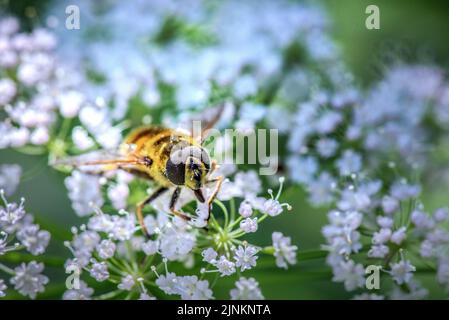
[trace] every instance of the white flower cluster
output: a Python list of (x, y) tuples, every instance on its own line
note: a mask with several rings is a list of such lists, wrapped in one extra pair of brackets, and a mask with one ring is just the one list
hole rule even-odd
[[(0, 195), (3, 205), (0, 205), (0, 258), (0, 271), (10, 276), (10, 283), (20, 294), (34, 299), (37, 294), (44, 291), (44, 287), (49, 281), (47, 277), (42, 274), (44, 267), (43, 263), (32, 261), (27, 264), (23, 263), (13, 269), (9, 266), (8, 259), (8, 254), (12, 252), (19, 254), (24, 250), (35, 256), (43, 255), (50, 241), (50, 233), (44, 230), (41, 230), (39, 226), (33, 222), (33, 216), (27, 213), (24, 207), (25, 199), (21, 198), (20, 203), (8, 202), (5, 196), (5, 191), (0, 188)], [(8, 176), (9, 191), (13, 191), (12, 187), (16, 187), (20, 178), (20, 173), (11, 181), (12, 175)], [(5, 280), (0, 279), (0, 297), (5, 296), (7, 287)], [(20, 172), (20, 168), (10, 165), (12, 170)]]
[[(241, 172), (231, 183), (239, 195), (222, 202), (216, 199), (215, 206), (222, 211), (214, 211), (206, 230), (197, 226), (195, 216), (202, 214), (201, 204), (197, 203), (198, 209), (184, 212), (194, 218), (191, 223), (170, 215), (168, 209), (158, 208), (156, 215), (146, 215), (144, 223), (150, 238), (144, 237), (134, 215), (120, 209), (119, 214), (107, 214), (94, 205), (96, 214), (90, 217), (86, 225), (72, 229), (74, 236), (72, 241), (66, 243), (74, 255), (67, 263), (86, 271), (98, 282), (108, 281), (117, 285), (117, 290), (110, 293), (117, 297), (137, 297), (147, 299), (160, 295), (155, 286), (168, 295), (178, 295), (183, 299), (212, 299), (213, 295), (209, 277), (216, 273), (222, 276), (231, 276), (256, 267), (259, 253), (274, 255), (278, 267), (285, 268), (296, 263), (296, 255), (297, 247), (291, 244), (290, 238), (284, 236), (279, 232), (273, 232), (273, 246), (260, 247), (240, 239), (247, 234), (255, 232), (254, 227), (248, 229), (249, 219), (257, 225), (268, 217), (279, 215), (287, 204), (280, 204), (278, 200), (280, 196), (284, 179), (280, 179), (280, 188), (275, 198), (271, 190), (269, 199), (257, 196), (245, 187), (243, 176), (253, 176), (251, 172), (245, 173)], [(241, 278), (229, 295), (234, 299), (263, 298), (257, 283), (254, 279)], [(183, 263), (186, 268), (190, 268), (198, 262), (197, 254), (205, 264), (198, 275), (181, 276), (167, 270), (171, 262), (176, 261)], [(79, 290), (71, 289), (64, 294), (65, 299), (88, 299), (94, 293), (84, 284)], [(184, 196), (184, 204), (191, 203), (195, 198)], [(243, 199), (238, 210), (234, 203), (238, 198)], [(260, 186), (257, 175), (251, 180)]]
[(87, 173), (81, 171), (75, 170), (65, 180), (65, 185), (68, 191), (68, 195), (72, 203), (72, 207), (77, 215), (81, 217), (90, 215), (94, 212), (94, 208), (103, 206), (105, 200), (109, 200), (114, 208), (117, 210), (125, 209), (127, 206), (127, 200), (130, 193), (130, 189), (129, 184), (133, 181), (133, 177), (128, 173), (123, 171), (113, 172), (108, 172), (109, 183), (107, 183), (106, 177), (101, 177), (100, 175)]
[[(68, 149), (79, 152), (90, 149), (97, 144), (106, 149), (117, 147), (122, 137), (120, 128), (113, 125), (113, 116), (109, 109), (105, 107), (105, 102), (83, 86), (87, 83), (84, 73), (75, 69), (75, 65), (61, 63), (68, 60), (59, 57), (55, 50), (57, 43), (55, 35), (45, 28), (36, 29), (30, 33), (21, 32), (18, 20), (12, 17), (0, 19), (0, 108), (5, 114), (0, 123), (0, 148), (12, 147), (17, 148), (29, 145), (44, 147), (54, 156), (64, 155)], [(70, 126), (74, 118), (78, 118), (83, 126)], [(44, 153), (45, 149), (40, 148), (32, 151)], [(67, 136), (71, 132), (71, 140), (67, 141)]]
[[(438, 267), (437, 280), (446, 286), (445, 273), (447, 265), (445, 250), (440, 250), (435, 254), (428, 252), (435, 246), (440, 249), (447, 239), (447, 231), (426, 214), (420, 214), (419, 196), (423, 187), (418, 183), (410, 183), (397, 172), (410, 172), (405, 175), (416, 179), (413, 173), (419, 171), (426, 173), (431, 172), (430, 147), (438, 148), (439, 141), (431, 138), (445, 133), (444, 116), (447, 104), (443, 97), (449, 86), (439, 69), (423, 66), (399, 66), (390, 70), (385, 77), (366, 97), (352, 89), (346, 90), (346, 94), (316, 94), (308, 101), (299, 104), (294, 122), (296, 125), (289, 135), (290, 156), (288, 165), (294, 179), (308, 190), (310, 202), (316, 205), (333, 204), (336, 208), (328, 213), (329, 223), (322, 231), (328, 243), (323, 247), (330, 252), (327, 261), (333, 270), (335, 281), (344, 283), (346, 289), (350, 291), (365, 287), (365, 266), (378, 263), (384, 274), (389, 275), (395, 285), (389, 294), (394, 299), (424, 297), (427, 292), (412, 275), (417, 269), (405, 256), (414, 251), (420, 244), (424, 259), (434, 258)], [(430, 237), (436, 242), (429, 242), (428, 234), (417, 231), (415, 219), (424, 224), (428, 223), (430, 235), (437, 229), (437, 238)], [(420, 78), (424, 81), (418, 87), (410, 83), (409, 78)], [(444, 209), (440, 209), (441, 219), (444, 220)]]
[[(449, 83), (444, 78), (443, 70), (435, 67), (422, 65), (399, 65), (388, 71), (383, 80), (378, 83), (367, 95), (361, 106), (354, 111), (353, 130), (366, 133), (363, 138), (363, 147), (374, 154), (382, 155), (386, 152), (396, 152), (411, 165), (423, 164), (429, 149), (428, 144), (433, 142), (431, 136), (438, 130), (446, 129), (449, 122)], [(421, 79), (416, 84), (409, 79)]]
[[(79, 61), (81, 66), (82, 59), (89, 59), (90, 63), (105, 80), (98, 85), (99, 95), (111, 97), (117, 107), (117, 115), (124, 114), (132, 97), (140, 94), (147, 105), (151, 107), (164, 103), (158, 82), (162, 81), (176, 88), (175, 98), (177, 109), (182, 110), (205, 105), (213, 92), (213, 83), (228, 88), (237, 99), (244, 99), (256, 95), (259, 89), (273, 76), (283, 72), (283, 50), (295, 41), (299, 41), (304, 48), (305, 53), (320, 62), (328, 62), (334, 58), (335, 48), (326, 33), (327, 20), (321, 9), (291, 3), (287, 1), (230, 1), (209, 6), (198, 0), (190, 0), (182, 4), (169, 1), (131, 4), (124, 2), (105, 5), (94, 4), (89, 1), (81, 1), (77, 3), (84, 15), (83, 28), (86, 32), (98, 30), (97, 18), (100, 11), (103, 23), (108, 29), (108, 37), (105, 42), (85, 41), (79, 33), (60, 31), (66, 40), (62, 45), (61, 52), (72, 61)], [(83, 46), (83, 55), (73, 55), (81, 42)], [(54, 7), (55, 17), (65, 4)], [(118, 65), (117, 61), (128, 61)]]
[[(10, 17), (0, 19), (0, 110), (6, 113), (6, 117), (0, 121), (0, 148), (13, 147), (21, 147), (29, 144), (38, 146), (47, 144), (50, 140), (52, 127), (57, 121), (57, 113), (64, 115), (68, 113), (66, 103), (59, 100), (77, 82), (71, 74), (59, 66), (54, 51), (57, 43), (54, 35), (45, 29), (35, 29), (30, 33), (20, 32), (20, 27), (17, 19)], [(76, 115), (77, 109), (74, 113), (72, 117)]]

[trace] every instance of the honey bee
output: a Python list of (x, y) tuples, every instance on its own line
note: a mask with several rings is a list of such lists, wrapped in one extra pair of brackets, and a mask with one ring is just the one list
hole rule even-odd
[[(202, 146), (208, 132), (218, 120), (223, 108), (221, 105), (214, 118), (203, 124), (200, 136), (196, 137), (184, 131), (156, 126), (150, 126), (138, 128), (131, 132), (125, 139), (120, 150), (115, 158), (109, 159), (98, 159), (83, 161), (69, 158), (55, 163), (79, 168), (83, 167), (103, 165), (101, 171), (112, 170), (123, 170), (144, 179), (153, 181), (159, 186), (154, 192), (137, 204), (136, 213), (138, 221), (144, 233), (148, 235), (144, 222), (142, 209), (170, 189), (174, 188), (169, 205), (170, 211), (175, 215), (189, 221), (191, 217), (179, 211), (175, 207), (182, 188), (186, 187), (192, 190), (199, 202), (206, 203), (209, 211), (206, 221), (209, 221), (211, 205), (220, 189), (224, 176), (218, 176), (212, 179), (210, 175), (218, 166), (215, 161), (210, 159), (208, 152)], [(208, 183), (216, 183), (215, 188), (209, 198), (205, 199), (202, 189)]]

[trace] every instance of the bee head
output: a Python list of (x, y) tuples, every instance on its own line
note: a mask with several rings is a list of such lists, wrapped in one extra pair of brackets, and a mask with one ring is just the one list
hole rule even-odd
[(174, 185), (184, 185), (193, 190), (199, 190), (205, 182), (210, 169), (210, 160), (206, 151), (202, 148), (189, 146), (189, 147), (180, 149), (173, 152), (168, 161), (166, 167), (166, 176)]

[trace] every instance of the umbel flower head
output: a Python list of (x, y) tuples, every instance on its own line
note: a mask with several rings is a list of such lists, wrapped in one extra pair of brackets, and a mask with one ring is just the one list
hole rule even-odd
[[(291, 240), (279, 233), (273, 233), (273, 247), (262, 247), (243, 240), (247, 233), (256, 232), (242, 227), (244, 217), (238, 214), (236, 205), (229, 202), (240, 201), (246, 205), (254, 203), (255, 195), (251, 194), (244, 198), (234, 198), (224, 202), (217, 200), (214, 204), (214, 211), (207, 229), (196, 227), (194, 221), (190, 223), (161, 210), (155, 215), (148, 215), (144, 220), (150, 239), (145, 237), (133, 214), (123, 210), (111, 215), (96, 207), (92, 208), (95, 214), (90, 217), (86, 225), (71, 230), (74, 234), (72, 241), (65, 243), (74, 256), (66, 265), (75, 265), (81, 270), (85, 270), (89, 276), (99, 282), (111, 282), (116, 288), (110, 296), (119, 297), (149, 298), (162, 295), (178, 295), (182, 299), (214, 299), (213, 289), (218, 277), (231, 277), (257, 267), (259, 254), (275, 255), (277, 266), (285, 268), (296, 263), (296, 246), (291, 245)], [(235, 290), (230, 293), (233, 298), (263, 298), (257, 283), (252, 277), (248, 282), (243, 278), (237, 281), (238, 294)], [(84, 285), (78, 289), (71, 289), (64, 294), (64, 299), (88, 299), (95, 294)], [(180, 275), (170, 270), (171, 262), (182, 262), (188, 269), (197, 264), (200, 271), (196, 274)], [(251, 215), (247, 218), (262, 222), (271, 215), (262, 209), (263, 205), (255, 206), (251, 205)], [(257, 197), (259, 204), (263, 203), (274, 198)], [(280, 179), (280, 191), (285, 179)], [(198, 214), (198, 210), (192, 210), (190, 214)], [(281, 196), (279, 191), (275, 201)]]
[[(23, 251), (27, 251), (33, 256), (37, 256), (44, 253), (49, 243), (50, 237), (49, 232), (40, 229), (39, 225), (33, 223), (33, 217), (25, 211), (24, 204), (26, 200), (22, 198), (20, 203), (11, 203), (6, 199), (4, 190), (0, 188), (0, 196), (4, 205), (0, 205), (0, 256), (6, 257), (13, 252), (17, 253)], [(43, 292), (49, 280), (46, 276), (42, 274), (45, 264), (34, 261), (27, 263), (22, 263), (16, 267), (9, 266), (0, 261), (0, 271), (6, 274), (10, 277), (9, 281), (13, 288), (18, 291), (21, 295), (26, 296), (32, 299), (36, 298), (37, 294)], [(0, 283), (0, 297), (5, 296), (7, 287), (5, 280), (1, 278)]]
[(44, 291), (44, 286), (48, 283), (49, 279), (45, 276), (41, 274), (44, 268), (44, 264), (33, 261), (28, 264), (23, 263), (14, 270), (15, 274), (10, 281), (14, 288), (19, 291), (22, 295), (27, 296), (33, 299), (35, 298), (37, 293)]

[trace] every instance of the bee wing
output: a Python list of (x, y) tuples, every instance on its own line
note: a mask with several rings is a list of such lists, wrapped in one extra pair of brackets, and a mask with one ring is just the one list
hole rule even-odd
[(125, 155), (117, 150), (97, 150), (77, 156), (68, 157), (61, 159), (57, 159), (50, 161), (50, 166), (66, 166), (78, 168), (82, 167), (86, 167), (104, 170), (111, 169), (115, 169), (119, 166), (133, 165), (142, 164), (142, 160), (130, 154)]
[(192, 118), (190, 130), (192, 137), (198, 141), (202, 144), (208, 136), (210, 131), (217, 123), (219, 121), (225, 107), (225, 103), (224, 103), (208, 109), (202, 112), (201, 116), (197, 118)]

